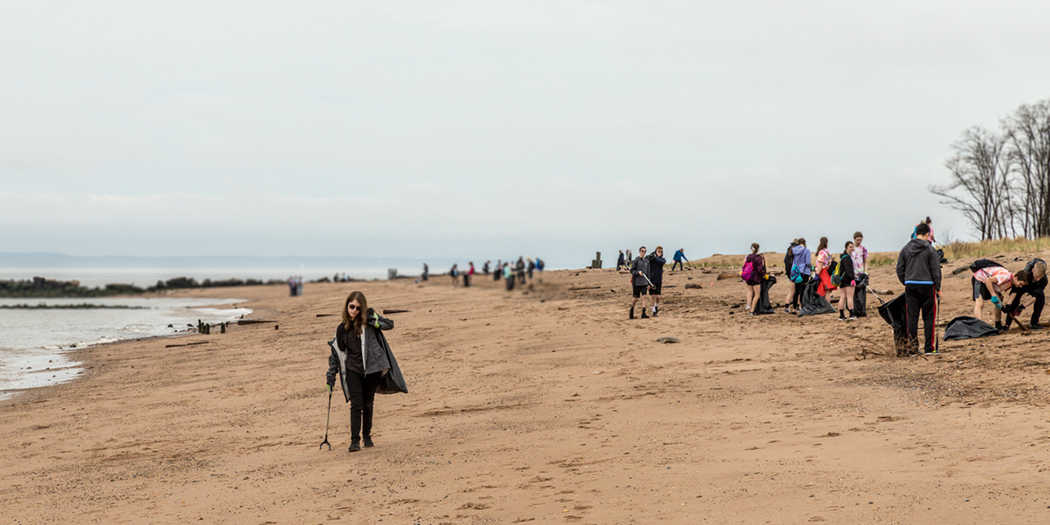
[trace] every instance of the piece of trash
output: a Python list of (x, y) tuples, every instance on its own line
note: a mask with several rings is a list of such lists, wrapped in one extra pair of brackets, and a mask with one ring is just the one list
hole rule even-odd
[(668, 344), (674, 343), (678, 343), (680, 342), (678, 338), (672, 337), (661, 337), (656, 340), (656, 342)]

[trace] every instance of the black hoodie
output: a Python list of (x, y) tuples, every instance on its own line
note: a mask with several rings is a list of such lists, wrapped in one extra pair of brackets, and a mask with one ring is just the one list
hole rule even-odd
[(940, 256), (929, 241), (916, 238), (908, 242), (899, 254), (896, 269), (897, 276), (902, 284), (932, 283), (935, 289), (939, 290), (941, 285)]

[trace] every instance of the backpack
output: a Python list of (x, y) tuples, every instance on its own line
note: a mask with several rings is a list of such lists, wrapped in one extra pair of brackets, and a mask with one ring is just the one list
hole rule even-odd
[(789, 280), (796, 284), (802, 282), (802, 273), (801, 268), (793, 264), (793, 256), (792, 249), (797, 245), (793, 244), (787, 249), (784, 260), (784, 266), (788, 273)]
[(969, 268), (971, 272), (975, 272), (979, 270), (991, 267), (1003, 267), (1000, 263), (987, 259), (979, 259), (970, 264)]
[(843, 274), (842, 269), (845, 264), (838, 264), (836, 265), (834, 260), (832, 260), (832, 266), (829, 266), (829, 271), (833, 273), (831, 273), (831, 281), (834, 286), (842, 286), (842, 276)]
[(830, 261), (827, 269), (830, 275), (835, 275), (839, 267), (838, 263), (834, 259), (829, 256)]
[(745, 282), (750, 280), (753, 275), (753, 261), (748, 261), (743, 265), (741, 273), (741, 277)]

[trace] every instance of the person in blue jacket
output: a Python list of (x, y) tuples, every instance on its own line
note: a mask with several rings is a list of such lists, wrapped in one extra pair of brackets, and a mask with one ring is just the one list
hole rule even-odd
[(673, 262), (671, 270), (673, 272), (676, 266), (681, 270), (684, 270), (684, 266), (683, 261), (688, 262), (684, 254), (684, 248), (681, 248), (675, 252), (673, 256)]

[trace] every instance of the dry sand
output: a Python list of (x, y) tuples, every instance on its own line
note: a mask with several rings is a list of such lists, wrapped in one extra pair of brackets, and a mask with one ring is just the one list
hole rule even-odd
[[(1048, 331), (941, 344), (941, 354), (927, 359), (864, 355), (890, 349), (891, 332), (869, 298), (869, 318), (842, 324), (832, 315), (800, 319), (780, 313), (755, 318), (743, 315), (744, 286), (699, 270), (667, 274), (663, 309), (657, 319), (627, 321), (628, 278), (610, 270), (546, 272), (546, 285), (507, 293), (479, 275), (477, 288), (453, 289), (443, 276), (421, 286), (408, 281), (306, 285), (305, 297), (289, 298), (284, 286), (195, 291), (191, 295), (250, 298), (255, 317), (276, 323), (235, 326), (228, 332), (95, 347), (79, 353), (90, 369), (81, 381), (31, 391), (0, 405), (0, 523), (73, 523), (396, 524), (557, 523), (1050, 523), (1049, 451)], [(317, 449), (325, 431), (327, 348), (338, 317), (344, 296), (353, 288), (364, 291), (373, 307), (411, 311), (390, 315), (397, 325), (388, 335), (412, 393), (376, 398), (375, 448), (348, 454), (348, 407), (337, 392), (332, 408), (331, 451)], [(970, 311), (968, 274), (946, 278), (942, 322)], [(873, 287), (903, 291), (888, 267), (872, 271)], [(785, 283), (773, 286), (773, 301), (783, 302)], [(656, 343), (664, 335), (681, 339), (679, 344)]]

